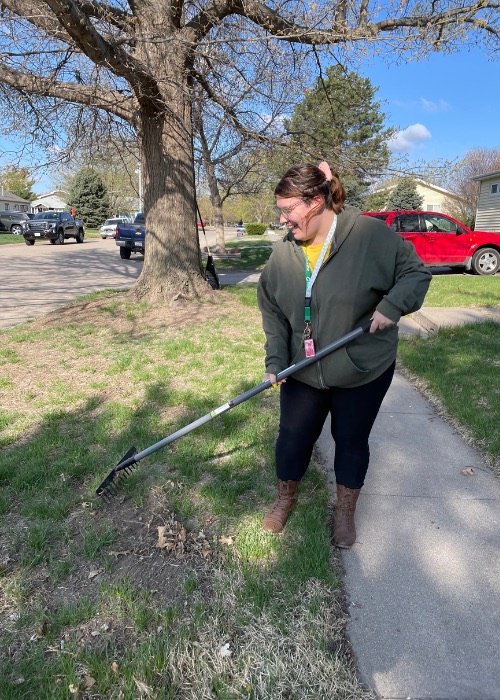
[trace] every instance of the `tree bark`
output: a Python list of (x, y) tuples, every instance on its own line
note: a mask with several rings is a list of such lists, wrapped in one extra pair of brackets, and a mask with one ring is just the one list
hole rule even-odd
[[(194, 184), (191, 103), (189, 72), (189, 56), (181, 41), (177, 41), (170, 32), (171, 38), (163, 43), (147, 47), (141, 60), (150, 64), (152, 72), (157, 78), (159, 93), (155, 98), (137, 96), (139, 104), (139, 133), (144, 184), (144, 208), (146, 215), (146, 232), (144, 265), (137, 283), (132, 292), (135, 297), (168, 302), (179, 297), (198, 298), (209, 295), (211, 291), (204, 278), (196, 221), (197, 219)], [(142, 31), (148, 32), (148, 18), (157, 31), (159, 16), (145, 12), (141, 15)]]

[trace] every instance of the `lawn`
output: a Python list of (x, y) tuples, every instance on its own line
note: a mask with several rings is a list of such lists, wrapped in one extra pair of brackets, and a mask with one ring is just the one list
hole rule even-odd
[[(329, 505), (324, 472), (315, 460), (302, 485), (299, 504), (282, 536), (264, 535), (259, 523), (274, 494), (273, 447), (277, 429), (278, 393), (271, 389), (223, 414), (141, 462), (108, 507), (95, 496), (95, 489), (132, 444), (141, 450), (215, 409), (262, 380), (263, 340), (254, 284), (217, 292), (217, 303), (180, 304), (174, 318), (161, 309), (131, 303), (123, 291), (93, 294), (40, 319), (0, 332), (0, 699), (30, 698), (124, 698), (318, 700), (373, 698), (359, 686), (344, 636), (340, 561), (329, 540)], [(406, 373), (439, 404), (458, 428), (498, 470), (500, 324), (487, 323), (439, 331), (436, 336), (401, 341), (399, 357)], [(498, 279), (463, 276), (436, 276), (426, 301), (427, 306), (451, 306), (460, 287), (459, 306), (495, 304)], [(269, 246), (248, 239), (235, 242), (255, 263), (268, 255)]]
[(434, 275), (425, 300), (425, 306), (432, 307), (475, 307), (500, 305), (500, 276), (478, 276), (467, 274), (459, 275), (454, 274), (450, 275)]
[(443, 409), (448, 417), (468, 441), (481, 451), (496, 473), (500, 474), (500, 359), (500, 323), (492, 322), (472, 324), (451, 328), (441, 328), (436, 334), (426, 338), (400, 339), (399, 356), (404, 368), (410, 373), (410, 378)]
[(319, 700), (373, 698), (359, 686), (345, 642), (339, 558), (330, 546), (328, 497), (324, 473), (315, 461), (302, 484), (299, 504), (282, 536), (265, 535), (260, 520), (275, 495), (273, 449), (277, 426), (278, 393), (271, 389), (232, 409), (144, 460), (122, 485), (118, 496), (107, 506), (95, 496), (95, 489), (132, 444), (140, 450), (209, 412), (262, 380), (263, 339), (254, 288), (217, 292), (217, 303), (180, 304), (174, 316), (142, 304), (133, 305), (123, 292), (97, 294), (28, 323), (0, 332), (0, 699), (29, 698), (130, 698)]
[(22, 236), (17, 235), (9, 233), (0, 233), (0, 245), (20, 243), (24, 243), (24, 240)]

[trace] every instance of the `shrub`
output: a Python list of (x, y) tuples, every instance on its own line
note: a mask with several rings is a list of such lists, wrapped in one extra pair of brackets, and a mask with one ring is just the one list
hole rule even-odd
[(263, 235), (268, 228), (267, 224), (263, 223), (256, 222), (253, 222), (245, 224), (245, 229), (248, 235)]

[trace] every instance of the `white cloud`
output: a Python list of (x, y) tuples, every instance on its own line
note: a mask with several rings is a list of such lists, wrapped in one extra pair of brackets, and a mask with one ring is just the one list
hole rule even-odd
[(423, 97), (420, 100), (420, 104), (425, 112), (432, 113), (445, 112), (449, 110), (451, 105), (444, 100), (440, 99), (436, 102), (427, 99)]
[(417, 123), (410, 126), (403, 130), (396, 133), (388, 143), (388, 147), (391, 152), (399, 152), (397, 153), (413, 151), (424, 142), (431, 138), (432, 134), (423, 124)]

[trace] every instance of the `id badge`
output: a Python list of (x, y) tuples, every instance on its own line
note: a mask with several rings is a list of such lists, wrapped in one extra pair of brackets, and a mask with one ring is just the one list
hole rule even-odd
[(305, 339), (304, 341), (305, 355), (306, 358), (314, 357), (315, 355), (314, 340), (312, 339)]

